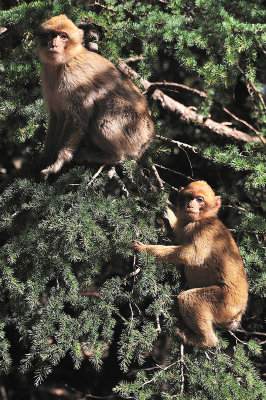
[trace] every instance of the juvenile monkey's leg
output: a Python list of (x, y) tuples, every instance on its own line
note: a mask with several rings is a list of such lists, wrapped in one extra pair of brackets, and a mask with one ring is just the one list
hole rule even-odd
[(191, 289), (180, 294), (178, 298), (179, 304), (179, 308), (182, 318), (186, 325), (183, 329), (177, 328), (176, 333), (185, 342), (199, 347), (212, 346), (216, 346), (218, 342), (218, 339), (215, 334), (213, 327), (214, 317), (214, 313), (216, 309), (215, 303), (219, 302), (219, 298), (221, 297), (221, 288), (214, 286), (210, 287)]

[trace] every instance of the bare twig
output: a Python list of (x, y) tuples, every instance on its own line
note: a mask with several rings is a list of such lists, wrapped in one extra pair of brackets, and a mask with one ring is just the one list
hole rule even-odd
[(249, 332), (250, 331), (246, 331), (243, 329), (238, 328), (234, 330), (237, 332), (244, 333), (245, 335), (256, 336), (266, 336), (266, 333), (262, 332), (253, 331)]
[(0, 38), (1, 40), (1, 36), (5, 33), (6, 33), (8, 29), (5, 27), (0, 27)]
[(248, 230), (244, 229), (246, 230), (242, 230), (231, 228), (230, 227), (229, 231), (233, 233), (244, 234), (248, 234), (261, 235), (265, 235), (265, 231), (252, 231)]
[(114, 399), (114, 397), (113, 395), (101, 397), (93, 395), (94, 394), (85, 394), (66, 384), (65, 383), (65, 387), (69, 389), (70, 391), (79, 395), (79, 396), (83, 396), (79, 399), (84, 400), (87, 398), (97, 399), (102, 400), (110, 399)]
[[(252, 89), (257, 95), (266, 113), (266, 106), (263, 97), (261, 93), (251, 81), (247, 79), (243, 70), (238, 66), (237, 67), (238, 69), (245, 78), (247, 84), (247, 88), (249, 85)], [(250, 89), (249, 92), (250, 94)]]
[(256, 136), (257, 134), (258, 136), (263, 143), (266, 143), (265, 139), (263, 139), (265, 138), (259, 135), (259, 131), (258, 131), (251, 125), (245, 121), (239, 118), (229, 111), (227, 108), (223, 107), (223, 110), (231, 116), (236, 120), (242, 123), (248, 127), (255, 132)]
[(185, 381), (184, 376), (184, 345), (185, 344), (181, 343), (180, 348), (180, 375), (181, 381), (180, 392), (180, 396), (181, 398), (184, 392), (184, 385)]
[(90, 187), (92, 184), (101, 173), (105, 166), (106, 165), (102, 165), (98, 170), (93, 176), (90, 180), (87, 185), (87, 187)]
[[(140, 273), (141, 269), (139, 266), (138, 268), (134, 269), (135, 270), (126, 276), (127, 278), (131, 277), (134, 277)], [(133, 268), (137, 267), (136, 266), (136, 253), (134, 253), (133, 256)]]
[(198, 152), (198, 149), (195, 147), (185, 143), (178, 141), (159, 135), (155, 135), (155, 137), (161, 140), (177, 145), (178, 147), (188, 149), (196, 153)]
[(154, 86), (159, 87), (157, 86), (168, 87), (176, 87), (184, 90), (193, 92), (193, 93), (197, 94), (202, 97), (208, 97), (207, 93), (204, 92), (194, 88), (181, 84), (173, 82), (169, 82), (165, 81), (163, 82), (151, 82), (148, 90), (153, 89)]
[(241, 343), (245, 345), (248, 345), (248, 343), (240, 340), (233, 332), (229, 330), (229, 332), (236, 340), (236, 341)]
[[(147, 92), (154, 88), (159, 86), (164, 87), (176, 87), (185, 90), (190, 91), (200, 96), (205, 98), (208, 97), (207, 93), (194, 88), (189, 87), (189, 86), (173, 82), (169, 82), (165, 81), (161, 82), (149, 82), (143, 79), (144, 87), (148, 86), (148, 87), (146, 91)], [(266, 142), (264, 138), (259, 135), (259, 131), (258, 131), (250, 124), (243, 120), (239, 118), (231, 112), (225, 107), (223, 107), (223, 110), (233, 118), (237, 121), (242, 123), (248, 127), (250, 129), (258, 136), (263, 143), (265, 143)], [(143, 59), (143, 55), (138, 57), (132, 58), (127, 59), (127, 62), (133, 61), (137, 61), (141, 59)], [(259, 90), (256, 92), (260, 94)], [(263, 97), (262, 100), (263, 102)]]
[(150, 86), (150, 82), (148, 80), (141, 78), (140, 77), (139, 74), (130, 67), (127, 65), (125, 61), (121, 59), (119, 62), (118, 67), (124, 73), (132, 78), (136, 79), (140, 78), (140, 80), (142, 87), (143, 85), (144, 90), (148, 90)]
[(128, 58), (124, 61), (127, 63), (131, 62), (135, 62), (140, 61), (144, 59), (144, 57), (141, 53), (139, 56), (131, 57)]
[(156, 168), (155, 164), (152, 164), (152, 169), (158, 183), (161, 190), (163, 190), (164, 186), (163, 181), (160, 177), (160, 176)]
[[(159, 168), (163, 169), (174, 174), (180, 175), (181, 176), (189, 180), (193, 181), (195, 180), (191, 177), (187, 176), (186, 175), (182, 173), (168, 168), (163, 166), (164, 165), (160, 165), (155, 163), (154, 165)], [(177, 190), (178, 192), (178, 189), (174, 189)]]
[[(164, 368), (158, 367), (162, 370), (158, 373), (162, 373), (164, 372), (175, 365), (179, 362), (181, 361), (179, 360), (178, 360), (173, 363)], [(145, 382), (140, 386), (143, 387), (157, 379), (157, 376), (154, 377), (148, 381)]]
[(140, 273), (141, 269), (138, 267), (137, 269), (129, 274), (128, 277), (134, 277)]

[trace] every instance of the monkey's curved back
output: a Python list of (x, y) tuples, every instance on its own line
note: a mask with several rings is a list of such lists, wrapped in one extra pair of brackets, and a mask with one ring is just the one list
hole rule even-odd
[[(57, 120), (62, 119), (60, 126), (68, 126), (67, 132), (55, 134), (60, 136), (60, 143), (56, 144), (59, 149), (70, 134), (70, 126), (74, 126), (73, 135), (79, 130), (79, 139), (74, 138), (70, 143), (75, 143), (75, 148), (82, 142), (86, 149), (83, 148), (83, 154), (87, 154), (85, 158), (90, 161), (109, 163), (117, 163), (127, 157), (139, 158), (152, 139), (154, 128), (151, 118), (151, 114), (146, 100), (132, 81), (114, 66), (110, 61), (98, 54), (85, 49), (82, 44), (82, 35), (77, 27), (65, 15), (52, 18), (40, 26), (41, 37), (38, 48), (43, 67), (42, 72), (42, 82), (44, 95), (50, 116), (55, 115)], [(46, 43), (44, 37), (48, 38)]]

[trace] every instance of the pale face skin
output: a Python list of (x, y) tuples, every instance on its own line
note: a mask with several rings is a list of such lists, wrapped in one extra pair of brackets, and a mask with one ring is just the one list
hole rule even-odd
[(181, 220), (188, 223), (193, 222), (198, 220), (200, 215), (200, 211), (204, 208), (206, 204), (203, 196), (199, 196), (193, 197), (193, 195), (189, 195), (184, 196), (183, 201), (184, 206), (183, 207), (183, 211)]
[(42, 47), (42, 57), (44, 57), (46, 62), (50, 62), (54, 64), (60, 64), (65, 62), (65, 58), (66, 50), (70, 43), (70, 40), (66, 32), (62, 32), (50, 31), (45, 34), (40, 36), (40, 44)]

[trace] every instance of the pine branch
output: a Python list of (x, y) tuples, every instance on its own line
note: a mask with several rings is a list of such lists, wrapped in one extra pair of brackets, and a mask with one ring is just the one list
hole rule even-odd
[[(209, 118), (205, 118), (203, 114), (197, 114), (192, 108), (188, 107), (177, 101), (173, 99), (158, 89), (153, 92), (152, 97), (153, 99), (160, 102), (163, 108), (165, 108), (181, 116), (180, 117), (188, 122), (192, 122), (202, 126), (203, 128), (207, 128), (215, 133), (247, 142), (259, 142), (261, 139), (258, 137), (254, 137), (249, 135), (244, 132), (229, 127), (224, 123), (219, 123)], [(139, 74), (135, 71), (124, 62), (124, 60), (120, 60), (118, 67), (123, 72), (129, 76), (135, 78), (139, 78)], [(141, 78), (140, 81), (145, 91), (149, 91), (151, 84), (148, 80)]]

